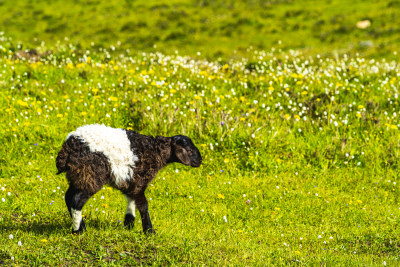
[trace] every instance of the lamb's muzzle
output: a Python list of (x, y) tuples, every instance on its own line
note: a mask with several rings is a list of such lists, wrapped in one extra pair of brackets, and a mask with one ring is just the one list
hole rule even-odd
[(128, 207), (124, 222), (125, 227), (129, 229), (133, 227), (135, 218), (135, 208), (139, 210), (141, 217), (144, 232), (155, 233), (148, 212), (148, 203), (144, 193), (148, 185), (154, 178), (158, 171), (170, 163), (176, 162), (193, 167), (200, 167), (202, 160), (200, 152), (189, 137), (181, 135), (170, 137), (159, 136), (155, 137), (142, 135), (134, 131), (113, 128), (102, 125), (86, 125), (69, 134), (57, 156), (56, 165), (59, 173), (65, 172), (69, 185), (65, 198), (66, 204), (73, 221), (73, 233), (82, 233), (86, 227), (81, 215), (81, 211), (87, 200), (107, 184), (121, 191), (127, 197)]

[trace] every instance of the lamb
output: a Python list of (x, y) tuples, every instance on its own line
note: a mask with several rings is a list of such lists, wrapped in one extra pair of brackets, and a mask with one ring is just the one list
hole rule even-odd
[(133, 228), (135, 219), (135, 210), (137, 206), (141, 216), (143, 232), (148, 233), (155, 233), (148, 212), (148, 202), (145, 195), (145, 191), (148, 185), (155, 177), (158, 171), (170, 163), (177, 162), (188, 166), (197, 167), (201, 166), (202, 158), (200, 152), (189, 137), (181, 135), (171, 137), (155, 136), (146, 136), (130, 130), (113, 128), (103, 125), (96, 124), (81, 126), (73, 132), (69, 133), (61, 148), (56, 159), (57, 174), (66, 173), (66, 177), (69, 182), (69, 187), (65, 196), (66, 204), (72, 220), (72, 233), (81, 234), (86, 228), (81, 211), (87, 200), (107, 184), (119, 190), (127, 197), (127, 209), (124, 222), (124, 226), (129, 229)]

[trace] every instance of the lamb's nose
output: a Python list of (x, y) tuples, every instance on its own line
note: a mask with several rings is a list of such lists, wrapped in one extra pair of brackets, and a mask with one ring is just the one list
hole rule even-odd
[(192, 166), (195, 167), (199, 167), (201, 165), (202, 161), (201, 157), (199, 160), (193, 162)]

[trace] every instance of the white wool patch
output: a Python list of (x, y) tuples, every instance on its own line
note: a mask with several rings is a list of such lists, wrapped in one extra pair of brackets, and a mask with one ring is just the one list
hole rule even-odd
[(75, 210), (71, 208), (72, 222), (73, 228), (76, 232), (79, 229), (82, 218), (82, 214), (81, 211)]
[(133, 215), (135, 218), (135, 212), (136, 206), (134, 200), (133, 200), (128, 197), (126, 197), (127, 201), (127, 209), (126, 213), (129, 214)]
[(133, 175), (133, 169), (138, 158), (131, 150), (131, 144), (124, 130), (110, 127), (103, 125), (95, 124), (93, 125), (87, 125), (79, 127), (76, 131), (70, 133), (67, 137), (73, 135), (78, 137), (88, 144), (91, 152), (102, 152), (108, 159), (111, 166), (112, 172), (116, 179), (115, 183), (118, 185), (124, 181), (128, 181)]

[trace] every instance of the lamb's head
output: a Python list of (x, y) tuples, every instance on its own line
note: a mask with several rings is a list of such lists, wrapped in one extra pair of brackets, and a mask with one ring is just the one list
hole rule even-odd
[(172, 162), (177, 162), (194, 167), (198, 167), (201, 165), (202, 159), (201, 155), (197, 147), (193, 143), (189, 137), (181, 135), (177, 135), (172, 137), (171, 148), (171, 156)]

